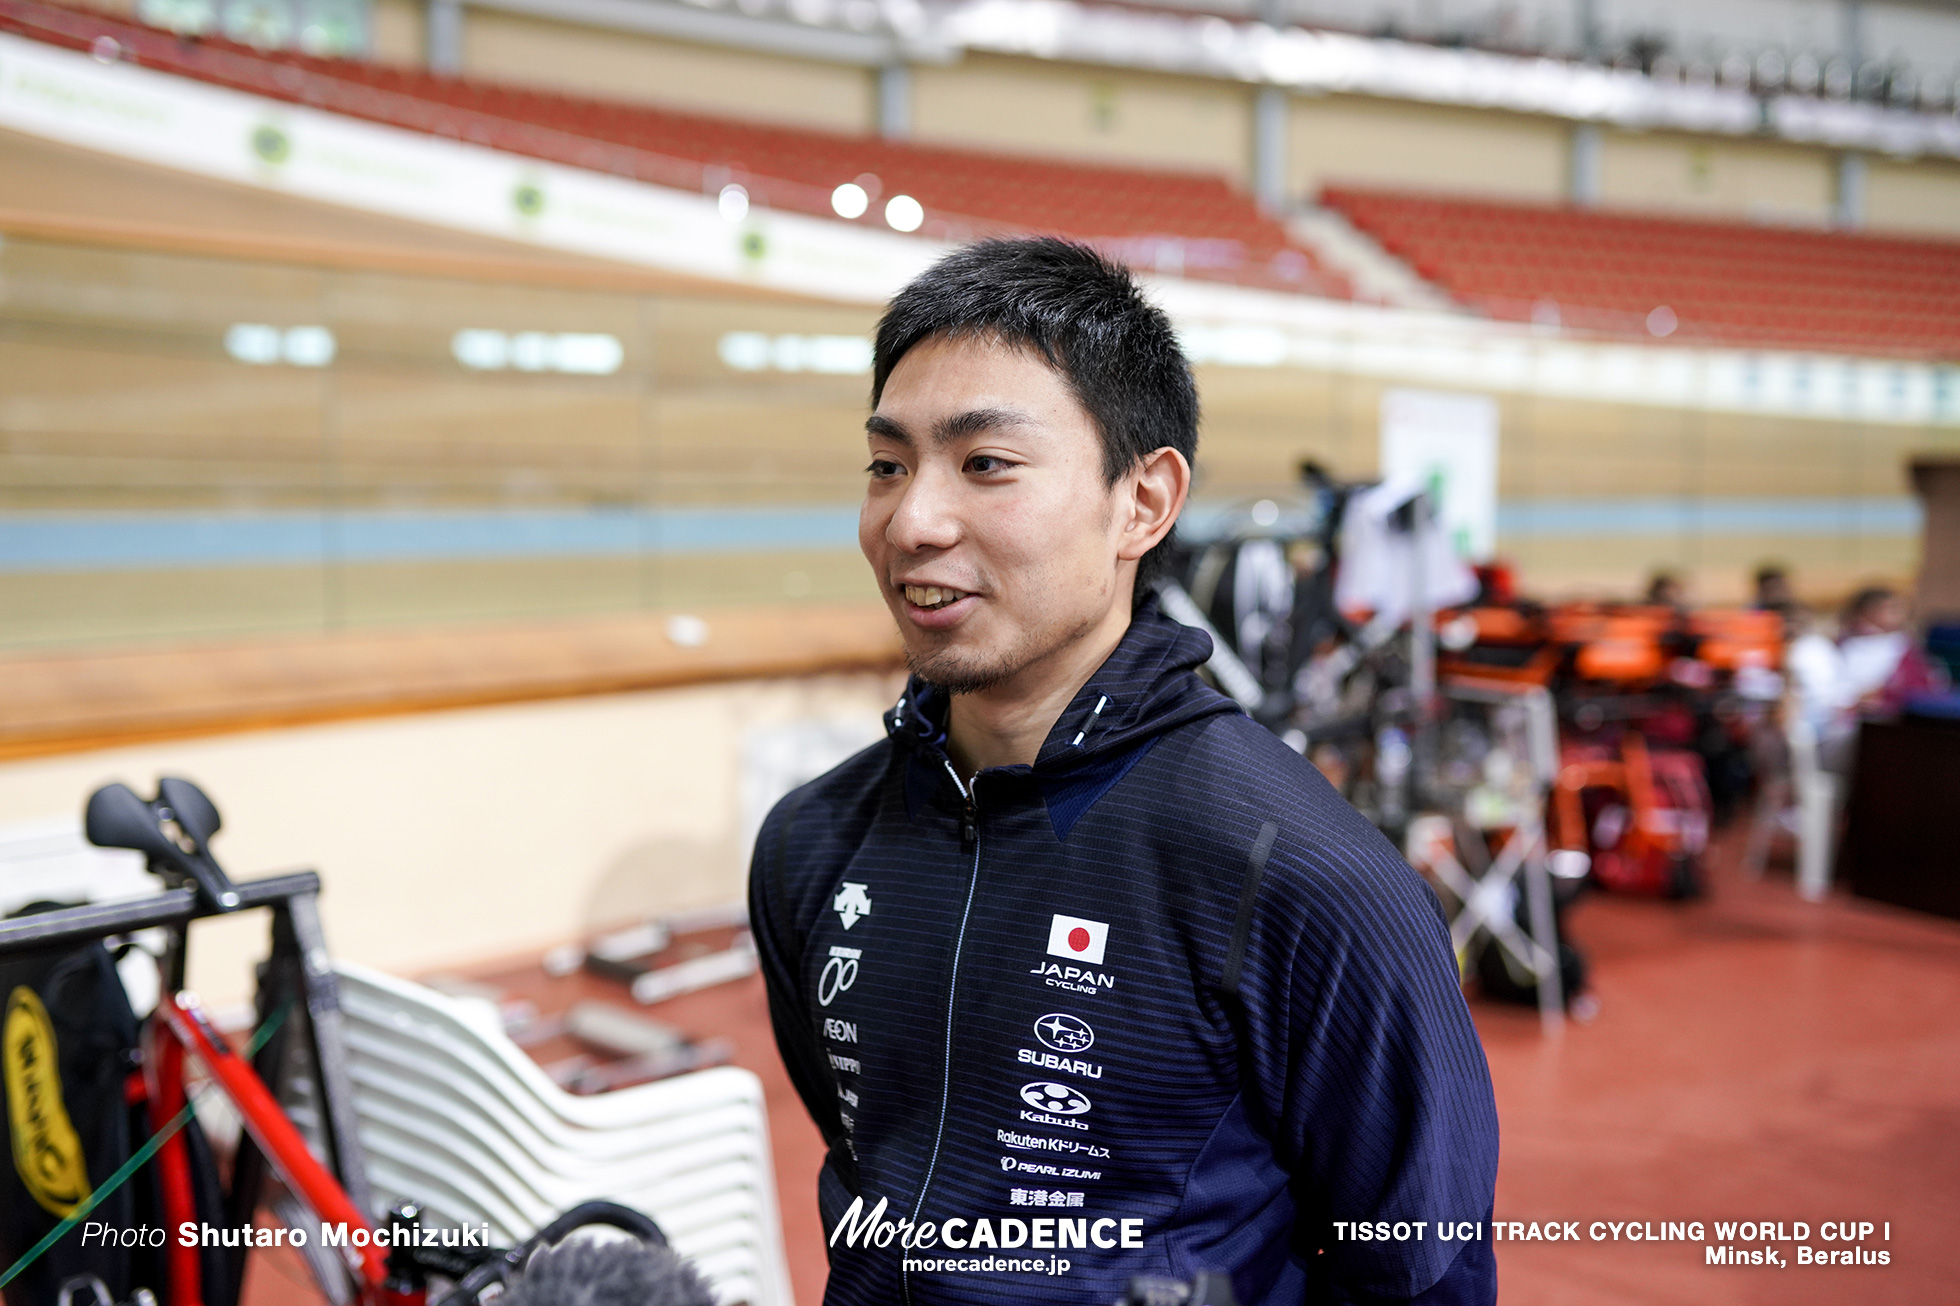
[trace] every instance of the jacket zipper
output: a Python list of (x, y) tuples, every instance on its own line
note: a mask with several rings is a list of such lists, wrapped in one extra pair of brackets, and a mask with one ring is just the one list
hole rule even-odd
[[(913, 1213), (915, 1223), (921, 1220), (942, 1145), (950, 1096), (950, 1083), (953, 1048), (953, 1023), (964, 937), (977, 888), (980, 854), (977, 818), (977, 773), (971, 784), (963, 783), (951, 763), (942, 759), (947, 771), (963, 801), (961, 834), (962, 848), (971, 848), (972, 856), (969, 885), (955, 942), (948, 992), (941, 1103), (934, 1143)], [(901, 1257), (901, 1285), (905, 1301), (911, 1303), (909, 1277)]]

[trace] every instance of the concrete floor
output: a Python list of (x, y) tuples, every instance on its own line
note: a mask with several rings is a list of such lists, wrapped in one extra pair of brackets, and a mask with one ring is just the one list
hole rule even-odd
[[(1812, 905), (1796, 899), (1786, 872), (1749, 882), (1733, 871), (1734, 838), (1717, 842), (1708, 898), (1685, 905), (1595, 895), (1572, 908), (1570, 930), (1593, 963), (1598, 1018), (1547, 1039), (1531, 1010), (1473, 1002), (1496, 1085), (1504, 1138), (1496, 1209), (1503, 1222), (1577, 1221), (1580, 1242), (1503, 1242), (1498, 1251), (1503, 1300), (1521, 1306), (1752, 1306), (1756, 1303), (1934, 1303), (1958, 1300), (1960, 1218), (1960, 925), (1842, 898)], [(733, 1038), (738, 1062), (761, 1074), (768, 1090), (785, 1234), (797, 1296), (804, 1306), (821, 1301), (825, 1257), (813, 1189), (822, 1149), (772, 1051), (759, 979), (670, 1002), (656, 1014), (695, 1032)], [(1863, 1245), (1891, 1253), (1889, 1266), (1797, 1266), (1795, 1242), (1771, 1243), (1788, 1266), (1708, 1267), (1704, 1256), (1719, 1219), (1808, 1223), (1813, 1247), (1823, 1221), (1891, 1222), (1889, 1243), (1876, 1234)], [(1698, 1241), (1591, 1241), (1592, 1221), (1697, 1221), (1710, 1225)], [(260, 1260), (246, 1294), (253, 1306), (299, 1302), (293, 1266)], [(546, 995), (541, 971), (492, 967), (511, 986)], [(569, 982), (599, 997), (598, 981)]]

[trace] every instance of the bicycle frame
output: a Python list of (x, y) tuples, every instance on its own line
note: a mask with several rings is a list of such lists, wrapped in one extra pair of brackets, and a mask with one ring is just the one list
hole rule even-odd
[[(164, 996), (148, 1028), (143, 1083), (152, 1131), (166, 1127), (184, 1107), (183, 1063), (186, 1050), (195, 1052), (246, 1119), (247, 1137), (240, 1142), (224, 1216), (226, 1226), (249, 1225), (257, 1209), (267, 1162), (327, 1222), (373, 1230), (365, 1211), (372, 1207), (354, 1122), (352, 1091), (341, 1042), (338, 996), (317, 914), (318, 876), (305, 871), (223, 886), (234, 898), (221, 906), (198, 889), (183, 884), (147, 897), (64, 908), (0, 921), (0, 955), (40, 952), (163, 928), (171, 939), (162, 965)], [(272, 915), (271, 952), (261, 977), (257, 1006), (261, 1023), (282, 1009), (294, 1014), (248, 1065), (216, 1035), (193, 996), (183, 993), (188, 925), (194, 920), (251, 908), (268, 909)], [(164, 1208), (171, 1213), (164, 1282), (172, 1306), (236, 1306), (225, 1294), (210, 1300), (200, 1272), (197, 1249), (176, 1247), (175, 1224), (194, 1217), (187, 1147), (180, 1135), (163, 1144), (155, 1161)], [(320, 1115), (326, 1165), (315, 1158), (265, 1086), (286, 1074), (287, 1052), (296, 1037), (304, 1040)], [(357, 1296), (387, 1306), (376, 1269), (386, 1257), (370, 1243), (369, 1253), (347, 1261)], [(228, 1248), (233, 1286), (242, 1283), (248, 1248)]]
[[(324, 1225), (366, 1231), (360, 1247), (351, 1241), (342, 1254), (362, 1302), (378, 1306), (408, 1306), (401, 1294), (382, 1295), (387, 1276), (385, 1253), (373, 1241), (374, 1225), (320, 1162), (252, 1067), (236, 1054), (211, 1026), (194, 994), (179, 992), (162, 994), (151, 1026), (153, 1055), (145, 1060), (154, 1075), (150, 1109), (153, 1127), (160, 1128), (181, 1110), (184, 1098), (182, 1074), (185, 1052), (194, 1053), (238, 1111), (246, 1131), (289, 1188), (306, 1201)], [(179, 1134), (164, 1144), (158, 1156), (168, 1228), (193, 1217), (184, 1140)], [(204, 1306), (196, 1249), (174, 1239), (169, 1242), (168, 1275), (172, 1306)]]
[[(199, 1228), (185, 1125), (188, 1119), (185, 1058), (195, 1056), (239, 1113), (243, 1129), (224, 1202), (225, 1227), (246, 1230), (256, 1217), (266, 1165), (310, 1212), (327, 1251), (326, 1229), (336, 1229), (338, 1260), (308, 1257), (329, 1298), (365, 1306), (427, 1306), (429, 1275), (457, 1280), (444, 1305), (479, 1302), (482, 1292), (503, 1284), (536, 1248), (586, 1224), (609, 1224), (664, 1247), (659, 1228), (643, 1214), (599, 1200), (564, 1213), (520, 1247), (468, 1253), (420, 1245), (420, 1208), (406, 1204), (391, 1212), (383, 1235), (366, 1212), (374, 1208), (356, 1131), (351, 1079), (345, 1062), (337, 988), (317, 914), (318, 875), (308, 871), (233, 885), (205, 846), (221, 821), (209, 799), (189, 781), (165, 777), (155, 800), (145, 800), (118, 783), (92, 793), (85, 814), (86, 834), (98, 846), (134, 849), (170, 888), (149, 897), (63, 908), (0, 921), (0, 955), (43, 952), (161, 927), (168, 931), (159, 1001), (145, 1028), (141, 1095), (131, 1082), (127, 1101), (146, 1105), (152, 1138), (114, 1177), (120, 1184), (152, 1148), (165, 1229), (164, 1284), (169, 1306), (236, 1306), (251, 1238), (228, 1247), (228, 1289), (209, 1301), (203, 1281), (202, 1238), (185, 1243), (182, 1227)], [(258, 906), (272, 911), (271, 955), (260, 971), (256, 1008), (261, 1034), (248, 1063), (216, 1032), (195, 995), (184, 991), (189, 922)], [(319, 1160), (266, 1085), (285, 1081), (287, 1049), (294, 1024), (304, 1027), (324, 1161)], [(59, 1224), (8, 1273), (9, 1278), (75, 1226), (79, 1213)], [(326, 1266), (338, 1263), (348, 1281), (330, 1281)]]
[[(401, 1266), (415, 1269), (399, 1277), (376, 1237), (377, 1230), (313, 1153), (256, 1072), (211, 1026), (194, 994), (179, 992), (161, 996), (151, 1026), (159, 1093), (152, 1098), (152, 1117), (173, 1118), (183, 1099), (181, 1072), (186, 1053), (196, 1055), (239, 1112), (245, 1129), (288, 1186), (308, 1204), (323, 1226), (339, 1225), (351, 1236), (341, 1252), (360, 1306), (427, 1306), (426, 1269), (413, 1248), (405, 1248)], [(466, 1270), (437, 1261), (443, 1273), (455, 1275), (458, 1287), (443, 1302), (477, 1301), (479, 1293), (526, 1259), (529, 1251), (585, 1224), (608, 1224), (665, 1246), (664, 1236), (648, 1217), (604, 1201), (593, 1201), (571, 1209), (515, 1250), (494, 1252)], [(159, 1149), (167, 1223), (173, 1227), (193, 1213), (181, 1134)], [(197, 1249), (170, 1243), (170, 1306), (203, 1306), (197, 1282)], [(420, 1217), (410, 1209), (404, 1221), (412, 1227)], [(174, 1095), (164, 1086), (173, 1081), (177, 1085)], [(399, 1207), (390, 1225), (404, 1216)]]

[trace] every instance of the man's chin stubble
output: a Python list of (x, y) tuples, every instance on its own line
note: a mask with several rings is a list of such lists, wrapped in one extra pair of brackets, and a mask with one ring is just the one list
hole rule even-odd
[(925, 655), (916, 654), (908, 650), (905, 659), (909, 671), (920, 679), (951, 695), (982, 693), (1006, 683), (1020, 668), (1003, 659), (993, 664), (967, 664), (950, 652)]
[(1074, 629), (1045, 648), (1036, 648), (1032, 636), (1025, 636), (1014, 648), (988, 661), (953, 647), (922, 653), (907, 646), (905, 658), (908, 669), (913, 675), (951, 695), (969, 695), (990, 691), (1008, 683), (1037, 662), (1065, 648), (1088, 633), (1095, 623), (1086, 619)]

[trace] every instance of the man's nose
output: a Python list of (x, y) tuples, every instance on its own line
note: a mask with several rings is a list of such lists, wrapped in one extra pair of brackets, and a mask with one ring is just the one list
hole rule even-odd
[(887, 528), (887, 538), (893, 546), (907, 553), (950, 548), (960, 540), (961, 530), (957, 509), (957, 486), (935, 471), (923, 469), (909, 480)]

